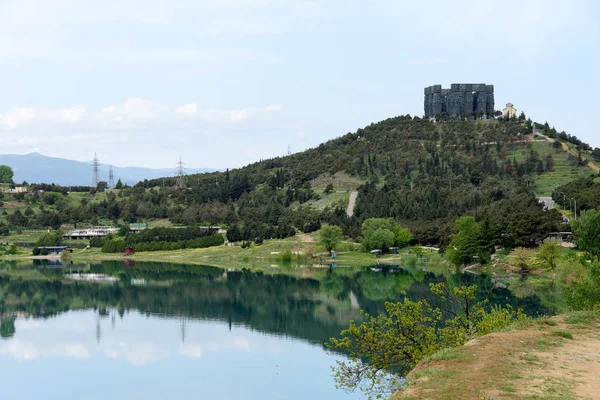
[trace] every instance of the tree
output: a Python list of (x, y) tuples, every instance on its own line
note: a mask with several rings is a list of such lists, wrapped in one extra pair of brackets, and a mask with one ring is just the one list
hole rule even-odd
[(325, 226), (321, 229), (320, 234), (320, 238), (319, 243), (324, 246), (331, 256), (333, 250), (341, 241), (343, 237), (342, 230), (338, 226), (328, 225), (330, 226)]
[(0, 236), (8, 236), (9, 234), (9, 228), (4, 222), (0, 222)]
[(0, 165), (0, 183), (12, 183), (12, 179), (14, 175), (12, 168), (6, 165)]
[(115, 189), (123, 189), (124, 186), (121, 180), (122, 179), (118, 179), (118, 180), (115, 186)]
[[(517, 320), (526, 319), (525, 315), (520, 311), (514, 311), (508, 307), (488, 307), (487, 301), (475, 301), (477, 286), (462, 286), (449, 290), (444, 283), (430, 285), (431, 292), (439, 298), (442, 308), (433, 307), (425, 300), (414, 302), (407, 297), (401, 302), (385, 304), (386, 313), (376, 316), (372, 316), (361, 310), (364, 320), (359, 326), (352, 320), (347, 330), (341, 331), (341, 338), (331, 338), (326, 346), (344, 353), (349, 357), (349, 361), (338, 361), (334, 377), (337, 387), (347, 390), (361, 389), (370, 396), (382, 397), (385, 392), (397, 390), (398, 386), (408, 371), (424, 358), (443, 348), (460, 346), (473, 337), (489, 333), (507, 326)], [(451, 316), (444, 320), (444, 315)]]
[(403, 246), (407, 244), (414, 238), (408, 229), (404, 228), (396, 221), (392, 218), (369, 218), (362, 223), (362, 241), (363, 246), (367, 251), (375, 249), (386, 249), (396, 244), (400, 246)]
[(574, 224), (574, 233), (576, 242), (579, 248), (585, 251), (593, 258), (600, 260), (600, 211), (596, 211), (592, 212), (588, 212)]
[(522, 272), (527, 272), (532, 267), (529, 263), (529, 254), (526, 248), (518, 247), (514, 249), (512, 256), (513, 260), (516, 267)]
[(536, 258), (549, 267), (554, 271), (556, 268), (557, 261), (560, 259), (560, 246), (555, 242), (546, 242), (540, 246), (536, 255)]
[(474, 261), (476, 259), (483, 263), (489, 259), (490, 252), (489, 249), (489, 243), (484, 243), (484, 239), (483, 230), (481, 224), (476, 222), (474, 218), (469, 216), (457, 218), (455, 225), (458, 233), (451, 235), (451, 240), (446, 251), (446, 255), (449, 261), (456, 265), (464, 265)]
[(334, 191), (334, 187), (332, 183), (329, 183), (326, 187), (324, 191), (324, 194), (329, 194), (333, 192)]

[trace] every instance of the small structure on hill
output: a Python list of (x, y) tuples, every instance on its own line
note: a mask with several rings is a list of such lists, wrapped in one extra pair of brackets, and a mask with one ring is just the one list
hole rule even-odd
[(130, 223), (130, 231), (133, 232), (138, 232), (149, 228), (147, 223)]
[(40, 252), (41, 255), (56, 255), (60, 254), (67, 249), (67, 246), (39, 246), (38, 248)]
[(511, 102), (507, 103), (505, 109), (504, 107), (503, 114), (504, 116), (509, 118), (513, 118), (517, 116), (517, 110)]
[(94, 227), (72, 230), (66, 233), (64, 237), (71, 239), (84, 239), (101, 238), (105, 237), (109, 234), (113, 233), (117, 233), (120, 229), (113, 227), (101, 226)]

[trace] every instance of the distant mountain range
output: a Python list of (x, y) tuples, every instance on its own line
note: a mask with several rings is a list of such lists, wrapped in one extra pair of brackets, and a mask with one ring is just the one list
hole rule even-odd
[[(0, 154), (0, 165), (8, 165), (14, 170), (13, 182), (18, 183), (25, 181), (31, 183), (54, 183), (66, 186), (90, 186), (92, 182), (92, 169), (91, 162), (89, 163), (47, 156), (37, 153), (30, 153), (25, 155), (5, 154)], [(175, 169), (155, 169), (139, 167), (121, 167), (113, 166), (113, 171), (115, 183), (119, 178), (124, 183), (131, 185), (143, 180), (174, 176), (176, 173)], [(109, 164), (99, 164), (99, 179), (108, 182), (109, 176)], [(203, 173), (216, 171), (215, 169), (205, 168), (187, 168), (188, 171)]]

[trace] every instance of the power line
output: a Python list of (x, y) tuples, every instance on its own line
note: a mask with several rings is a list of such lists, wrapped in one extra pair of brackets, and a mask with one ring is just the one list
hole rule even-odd
[(114, 175), (112, 165), (110, 165), (109, 168), (109, 188), (113, 188), (114, 186)]
[(180, 159), (178, 163), (177, 162), (178, 167), (177, 168), (176, 187), (179, 189), (185, 189), (186, 187), (185, 174), (184, 170), (186, 169), (182, 166), (185, 164), (181, 159), (181, 156)]
[(100, 166), (99, 160), (96, 153), (95, 152), (94, 157), (94, 158), (92, 162), (93, 171), (93, 175), (92, 182), (94, 187), (98, 186), (99, 180), (99, 164)]

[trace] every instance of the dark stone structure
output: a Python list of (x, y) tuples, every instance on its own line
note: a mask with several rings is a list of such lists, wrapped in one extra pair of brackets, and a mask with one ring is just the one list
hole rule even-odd
[(435, 117), (442, 114), (447, 114), (452, 116), (473, 115), (474, 118), (478, 118), (479, 111), (483, 112), (481, 118), (487, 118), (492, 116), (494, 112), (494, 85), (462, 83), (460, 84), (452, 83), (450, 89), (442, 89), (441, 85), (434, 85), (425, 88), (424, 109), (426, 117)]

